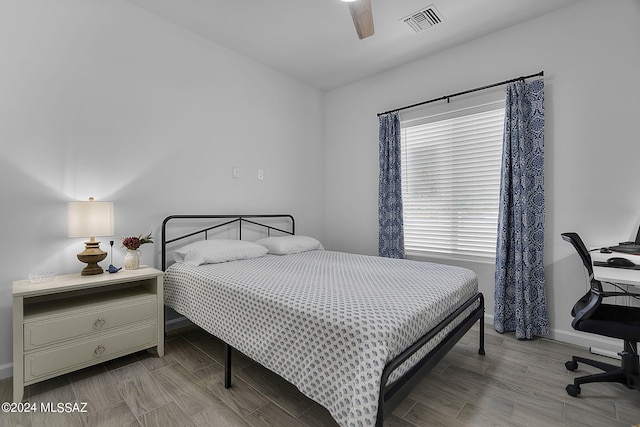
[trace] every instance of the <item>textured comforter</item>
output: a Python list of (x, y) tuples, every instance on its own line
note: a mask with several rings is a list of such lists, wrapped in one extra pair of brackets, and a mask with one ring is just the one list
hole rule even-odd
[[(294, 384), (304, 394), (327, 408), (338, 423), (344, 426), (375, 425), (381, 376), (386, 363), (431, 329), (477, 292), (477, 278), (473, 272), (462, 268), (416, 261), (400, 260), (319, 250), (290, 255), (269, 255), (259, 258), (195, 267), (177, 263), (166, 269), (164, 285), (165, 303), (204, 329)], [(443, 338), (453, 325), (441, 333), (424, 348), (421, 354), (425, 354)], [(392, 374), (391, 382), (409, 368), (411, 359)]]

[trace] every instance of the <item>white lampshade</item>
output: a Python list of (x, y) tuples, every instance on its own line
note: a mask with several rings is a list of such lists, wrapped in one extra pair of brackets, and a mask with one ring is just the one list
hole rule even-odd
[(85, 237), (108, 236), (114, 235), (114, 227), (113, 202), (96, 202), (92, 198), (88, 201), (82, 201), (68, 202), (68, 237)]

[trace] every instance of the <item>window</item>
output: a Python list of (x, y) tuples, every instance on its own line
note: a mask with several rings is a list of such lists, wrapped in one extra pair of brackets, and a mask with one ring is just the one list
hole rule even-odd
[(493, 103), (479, 108), (475, 108), (413, 120), (401, 123), (403, 198), (405, 247), (406, 254), (418, 254), (455, 255), (470, 258), (495, 258), (499, 198), (502, 142), (504, 119), (504, 104)]

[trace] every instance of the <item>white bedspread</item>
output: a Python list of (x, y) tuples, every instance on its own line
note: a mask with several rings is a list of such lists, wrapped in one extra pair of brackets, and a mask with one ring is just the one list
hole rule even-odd
[[(253, 259), (194, 267), (183, 264), (173, 264), (165, 273), (164, 289), (165, 303), (204, 329), (294, 384), (304, 394), (327, 408), (338, 423), (344, 426), (375, 425), (381, 375), (386, 363), (423, 335), (477, 292), (476, 274), (467, 269), (437, 264), (317, 250), (297, 254), (280, 256), (270, 255)], [(428, 351), (438, 343), (433, 341), (423, 353)], [(447, 333), (445, 329), (435, 341), (439, 341)]]

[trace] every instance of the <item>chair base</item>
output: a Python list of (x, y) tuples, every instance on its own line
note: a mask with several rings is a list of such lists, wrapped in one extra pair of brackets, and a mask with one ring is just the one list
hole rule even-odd
[(640, 391), (640, 361), (637, 353), (625, 351), (619, 354), (622, 356), (621, 366), (614, 365), (577, 356), (573, 356), (571, 361), (566, 362), (565, 366), (568, 370), (573, 371), (577, 369), (579, 363), (583, 363), (595, 367), (605, 372), (575, 378), (573, 384), (567, 385), (566, 390), (568, 394), (575, 397), (579, 395), (581, 391), (580, 385), (583, 384), (597, 382), (615, 382), (623, 384), (628, 388)]

